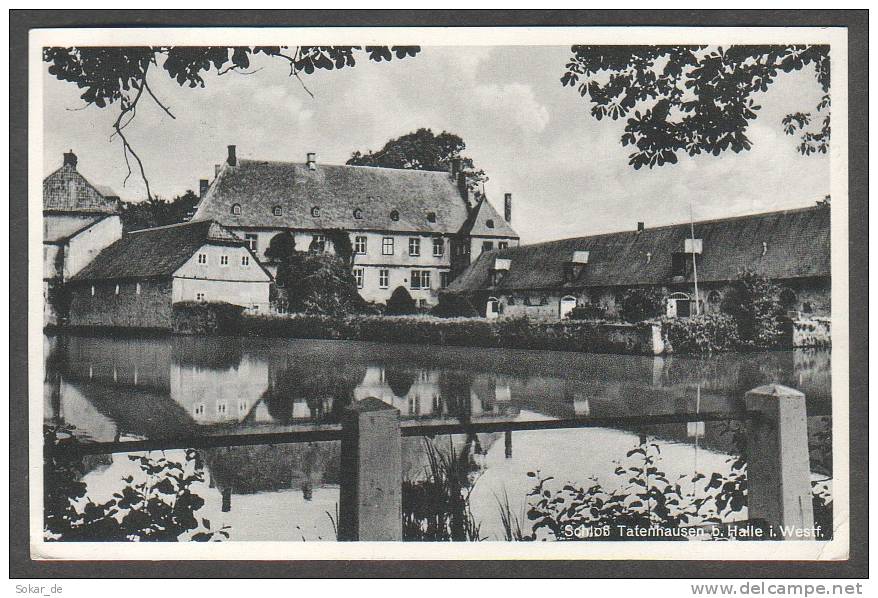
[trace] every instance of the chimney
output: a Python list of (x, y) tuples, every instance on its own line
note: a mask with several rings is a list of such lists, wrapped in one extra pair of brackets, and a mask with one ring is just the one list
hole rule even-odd
[(511, 223), (512, 213), (512, 193), (504, 193), (504, 219), (509, 223)]
[(227, 163), (231, 166), (236, 166), (237, 162), (236, 153), (236, 145), (228, 145), (228, 152)]
[(77, 165), (78, 160), (75, 154), (72, 149), (68, 152), (63, 153), (64, 162), (62, 163), (66, 166), (70, 166), (75, 169)]
[(203, 198), (207, 192), (209, 187), (209, 183), (208, 179), (199, 179), (199, 198)]
[(312, 152), (307, 152), (307, 165), (308, 169), (314, 171), (317, 169), (316, 160), (316, 153)]
[(637, 232), (639, 233), (644, 231), (645, 229), (645, 225), (643, 221), (637, 223)]
[(458, 175), (461, 171), (461, 158), (456, 157), (451, 160), (451, 165), (450, 172), (451, 178), (456, 180), (458, 177)]

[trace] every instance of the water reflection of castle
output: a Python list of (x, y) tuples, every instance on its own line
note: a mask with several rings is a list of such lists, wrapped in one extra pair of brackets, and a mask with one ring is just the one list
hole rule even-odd
[(830, 352), (803, 351), (721, 356), (710, 360), (594, 355), (562, 356), (571, 363), (558, 363), (558, 355), (523, 351), (512, 360), (480, 362), (480, 352), (405, 347), (362, 350), (356, 343), (275, 342), (256, 339), (171, 337), (125, 339), (101, 337), (63, 336), (46, 338), (46, 395), (48, 416), (78, 419), (78, 427), (98, 426), (102, 437), (113, 422), (121, 433), (148, 436), (167, 435), (183, 431), (243, 431), (336, 422), (343, 408), (352, 401), (374, 396), (399, 409), (404, 420), (433, 420), (476, 421), (516, 417), (523, 410), (550, 417), (633, 415), (703, 411), (735, 411), (745, 391), (771, 380), (799, 388), (813, 401), (829, 403)]

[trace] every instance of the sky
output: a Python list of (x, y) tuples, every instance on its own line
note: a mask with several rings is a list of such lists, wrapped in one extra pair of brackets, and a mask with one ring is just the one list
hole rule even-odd
[[(466, 154), (490, 176), (485, 188), (489, 199), (502, 214), (503, 193), (513, 194), (513, 226), (526, 243), (635, 228), (639, 220), (649, 227), (689, 221), (691, 211), (696, 220), (808, 206), (830, 193), (829, 156), (800, 156), (795, 150), (797, 138), (784, 135), (780, 119), (789, 112), (813, 110), (821, 94), (811, 71), (780, 75), (775, 84), (756, 99), (763, 108), (747, 132), (754, 146), (749, 152), (682, 158), (677, 164), (636, 171), (627, 164), (630, 150), (619, 143), (624, 121), (593, 120), (586, 103), (573, 88), (563, 88), (559, 80), (571, 50), (566, 46), (491, 46), (487, 47), (424, 47), (418, 57), (378, 64), (360, 60), (355, 68), (303, 75), (312, 99), (281, 60), (254, 59), (254, 74), (208, 75), (205, 88), (182, 88), (158, 70), (150, 73), (150, 86), (175, 115), (173, 119), (144, 97), (127, 135), (144, 162), (153, 194), (168, 198), (197, 188), (199, 178), (212, 178), (215, 165), (225, 160), (227, 144), (236, 144), (239, 158), (303, 162), (307, 152), (316, 152), (319, 163), (343, 164), (353, 151), (377, 150), (389, 139), (424, 127), (456, 133), (467, 143)], [(44, 71), (44, 175), (60, 167), (63, 152), (73, 148), (79, 159), (79, 171), (94, 183), (112, 187), (126, 201), (145, 198), (145, 188), (136, 173), (124, 183), (127, 171), (120, 141), (111, 137), (117, 108), (84, 107), (77, 86), (56, 80)]]

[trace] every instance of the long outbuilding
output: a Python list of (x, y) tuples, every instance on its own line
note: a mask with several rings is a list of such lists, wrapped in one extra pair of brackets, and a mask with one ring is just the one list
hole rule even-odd
[(575, 306), (592, 305), (609, 316), (619, 315), (621, 295), (630, 288), (656, 288), (665, 291), (667, 316), (686, 316), (696, 313), (717, 313), (722, 309), (723, 301), (742, 272), (747, 269), (780, 285), (780, 301), (786, 310), (814, 316), (830, 316), (831, 301), (830, 202), (820, 202), (813, 207), (649, 228), (639, 224), (638, 229), (513, 247), (484, 253), (450, 285), (446, 292), (465, 295), (486, 317), (523, 316), (545, 319), (564, 318)]

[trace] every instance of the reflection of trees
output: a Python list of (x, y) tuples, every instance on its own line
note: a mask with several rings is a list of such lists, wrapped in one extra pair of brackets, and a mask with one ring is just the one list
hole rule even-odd
[(183, 367), (187, 366), (208, 369), (225, 370), (238, 367), (242, 360), (244, 338), (226, 337), (184, 336), (175, 336), (171, 339), (173, 361)]
[[(294, 405), (298, 402), (306, 402), (312, 420), (338, 421), (342, 411), (353, 399), (354, 391), (364, 378), (366, 371), (365, 365), (333, 362), (318, 363), (313, 360), (299, 361), (288, 360), (284, 365), (272, 371), (269, 386), (262, 397), (272, 418), (279, 423), (286, 423), (292, 421)], [(332, 404), (326, 405), (324, 399), (330, 399)]]
[(410, 370), (393, 368), (385, 368), (385, 380), (395, 397), (402, 398), (407, 396), (416, 379), (416, 373)]
[(321, 442), (316, 443), (245, 446), (209, 449), (202, 451), (211, 473), (211, 481), (223, 491), (228, 490), (236, 494), (249, 494), (268, 491), (277, 491), (298, 487), (307, 494), (312, 487), (327, 483), (339, 483), (339, 464), (340, 442)]

